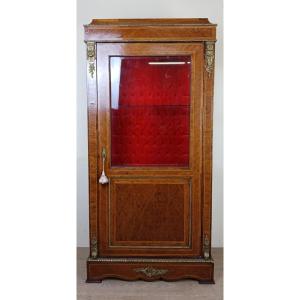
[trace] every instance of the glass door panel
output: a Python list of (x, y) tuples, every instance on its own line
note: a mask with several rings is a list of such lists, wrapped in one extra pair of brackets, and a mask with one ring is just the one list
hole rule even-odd
[(110, 56), (109, 66), (110, 72), (110, 100), (111, 122), (111, 167), (164, 166), (189, 167), (190, 116), (191, 56)]

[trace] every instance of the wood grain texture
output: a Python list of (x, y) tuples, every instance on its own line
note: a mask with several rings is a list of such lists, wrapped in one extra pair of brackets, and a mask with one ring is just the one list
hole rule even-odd
[[(213, 68), (207, 69), (205, 62), (205, 49), (207, 41), (216, 41), (216, 26), (205, 19), (143, 19), (107, 20), (95, 20), (85, 27), (85, 41), (96, 41), (95, 73), (91, 72), (91, 67), (87, 65), (89, 152), (89, 183), (90, 237), (98, 242), (97, 257), (126, 258), (203, 258), (205, 240), (210, 253), (211, 230), (212, 154)], [(191, 56), (190, 150), (188, 167), (111, 167), (111, 129), (109, 56)], [(190, 278), (209, 283), (213, 282), (213, 262), (163, 263), (125, 263), (88, 261), (88, 282), (99, 282), (105, 278), (118, 278), (126, 280), (135, 280), (140, 279), (150, 281), (158, 279), (169, 280), (177, 280), (183, 278)], [(146, 273), (138, 272), (134, 269), (168, 269), (168, 272), (149, 277)], [(111, 183), (102, 186), (97, 182), (103, 167)], [(107, 158), (104, 165), (100, 158), (102, 146), (107, 149)]]
[(94, 45), (94, 57), (88, 58), (86, 67), (87, 77), (87, 90), (88, 112), (88, 157), (89, 179), (89, 225), (90, 245), (90, 249), (93, 249), (92, 240), (98, 240), (98, 213), (97, 215), (98, 207), (98, 191), (98, 170), (97, 166), (98, 154), (98, 148), (97, 125), (98, 104), (97, 93), (97, 82), (95, 74), (92, 76), (90, 72), (90, 63), (96, 64), (96, 52), (97, 54), (96, 43)]
[[(142, 256), (170, 256), (183, 255), (194, 256), (199, 255), (201, 247), (201, 178), (202, 161), (201, 159), (202, 143), (200, 137), (202, 133), (201, 108), (203, 99), (202, 95), (203, 83), (202, 73), (196, 70), (203, 69), (203, 45), (194, 43), (186, 44), (179, 43), (175, 44), (166, 43), (162, 44), (150, 43), (145, 45), (140, 43), (128, 44), (123, 43), (113, 44), (98, 44), (97, 49), (97, 69), (103, 71), (98, 73), (98, 104), (99, 134), (98, 138), (99, 142), (99, 150), (104, 146), (107, 150), (107, 163), (105, 167), (107, 175), (112, 181), (114, 177), (131, 178), (137, 178), (141, 176), (151, 178), (171, 178), (186, 177), (191, 181), (192, 213), (189, 220), (192, 228), (191, 247), (185, 249), (181, 248), (174, 250), (163, 245), (159, 248), (143, 248), (138, 247), (124, 248), (114, 248), (109, 246), (109, 186), (99, 186), (100, 200), (100, 215), (99, 219), (100, 241), (100, 253), (107, 256), (131, 255)], [(172, 167), (111, 167), (109, 163), (111, 160), (110, 100), (109, 63), (109, 57), (115, 55), (134, 56), (161, 55), (171, 56), (186, 55), (190, 55), (192, 60), (191, 77), (191, 91), (190, 144), (190, 164), (188, 168)], [(98, 169), (102, 170), (102, 162), (100, 159)], [(173, 229), (167, 227), (162, 230), (168, 231)]]
[(103, 26), (104, 25), (127, 26), (137, 25), (137, 24), (141, 26), (160, 26), (169, 25), (175, 27), (173, 26), (184, 25), (212, 25), (216, 26), (216, 25), (209, 22), (208, 18), (187, 18), (189, 19), (181, 18), (142, 18), (138, 19), (93, 19), (90, 24), (91, 25), (99, 25)]
[(111, 238), (111, 245), (160, 247), (161, 246), (169, 247), (176, 246), (189, 247), (191, 230), (190, 225), (191, 204), (190, 185), (189, 180), (177, 179), (123, 179), (121, 180), (113, 180), (111, 183), (112, 194), (110, 198), (111, 202)]
[[(87, 282), (100, 282), (104, 279), (109, 278), (114, 278), (131, 281), (137, 280), (152, 281), (160, 279), (166, 281), (174, 281), (182, 279), (193, 279), (198, 281), (201, 283), (214, 283), (214, 272), (213, 263), (141, 263), (111, 263), (87, 262)], [(148, 269), (163, 270), (165, 274), (150, 276), (138, 270), (141, 269)]]
[(107, 42), (139, 42), (143, 41), (152, 42), (163, 42), (172, 41), (176, 42), (183, 41), (192, 42), (190, 41), (216, 40), (216, 25), (209, 22), (208, 19), (133, 19), (131, 20), (127, 19), (107, 20), (93, 20), (90, 25), (85, 25), (85, 40)]
[(213, 100), (214, 78), (214, 71), (212, 74), (208, 73), (206, 69), (204, 69), (204, 94), (204, 104), (202, 113), (203, 117), (203, 133), (202, 137), (203, 141), (203, 179), (202, 190), (203, 200), (202, 221), (203, 225), (202, 230), (202, 236), (203, 242), (206, 236), (207, 237), (211, 246), (211, 240), (212, 206), (212, 145), (213, 123)]

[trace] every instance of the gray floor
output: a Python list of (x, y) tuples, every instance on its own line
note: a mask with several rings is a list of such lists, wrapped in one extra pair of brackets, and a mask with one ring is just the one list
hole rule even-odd
[(91, 283), (89, 284), (85, 283), (86, 275), (86, 266), (85, 261), (88, 254), (88, 248), (78, 248), (77, 255), (78, 259), (77, 270), (77, 299), (80, 300), (142, 300), (182, 300), (223, 300), (223, 248), (214, 248), (212, 251), (213, 257), (215, 261), (215, 284), (200, 284), (196, 281), (190, 280), (184, 280), (173, 282), (165, 282), (161, 281), (151, 282), (146, 282), (140, 281), (130, 282), (118, 280), (105, 280), (100, 284)]

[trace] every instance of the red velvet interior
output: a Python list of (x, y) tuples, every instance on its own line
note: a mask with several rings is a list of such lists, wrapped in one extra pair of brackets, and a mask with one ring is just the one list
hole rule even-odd
[[(189, 160), (190, 87), (190, 56), (185, 56), (165, 57), (111, 57), (111, 147), (112, 151), (111, 166), (189, 166)], [(180, 62), (180, 64), (148, 64), (150, 62)]]

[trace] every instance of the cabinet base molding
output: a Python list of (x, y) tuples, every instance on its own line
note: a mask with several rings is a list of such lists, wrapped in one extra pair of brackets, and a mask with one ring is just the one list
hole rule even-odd
[(188, 258), (136, 258), (89, 258), (87, 261), (87, 278), (86, 282), (91, 283), (101, 283), (103, 279), (118, 279), (130, 281), (140, 280), (149, 281), (161, 280), (168, 281), (174, 281), (184, 279), (193, 279), (199, 281), (199, 283), (214, 283), (214, 263), (212, 259), (207, 260), (200, 258), (199, 259), (195, 258), (188, 259)]

